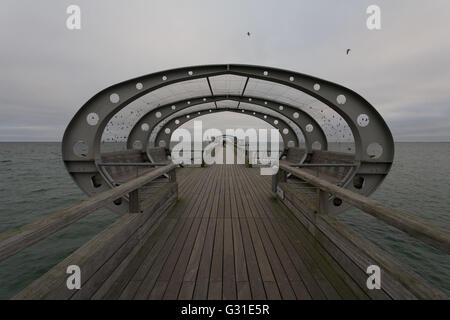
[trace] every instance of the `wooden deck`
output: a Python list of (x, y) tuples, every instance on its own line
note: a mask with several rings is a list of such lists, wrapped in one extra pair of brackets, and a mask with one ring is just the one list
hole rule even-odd
[[(353, 206), (446, 253), (450, 253), (450, 233), (336, 185), (303, 169), (290, 166), (286, 161), (280, 161), (280, 171), (274, 176), (260, 176), (260, 169), (237, 165), (216, 165), (203, 168), (179, 168), (173, 163), (148, 169), (137, 177), (128, 174), (128, 180), (113, 188), (106, 188), (81, 203), (0, 235), (0, 262), (103, 206), (122, 206), (124, 197), (129, 208), (117, 220), (16, 295), (14, 299), (210, 299), (218, 300), (257, 299), (449, 299), (445, 294), (333, 216), (328, 213), (330, 196), (338, 198)], [(369, 266), (379, 266), (381, 287), (375, 291), (367, 288)], [(81, 286), (75, 290), (68, 287), (67, 268), (73, 265), (79, 266)], [(126, 157), (116, 166), (121, 168)], [(137, 169), (126, 165), (129, 172)]]
[(140, 251), (126, 267), (113, 275), (114, 285), (107, 285), (108, 289), (100, 289), (90, 298), (127, 299), (345, 299), (368, 298), (356, 283), (349, 285), (349, 277), (318, 244), (284, 205), (274, 200), (270, 190), (270, 177), (259, 176), (259, 169), (251, 169), (241, 165), (216, 165), (206, 168), (187, 168), (178, 170), (179, 200), (155, 232), (147, 239)]

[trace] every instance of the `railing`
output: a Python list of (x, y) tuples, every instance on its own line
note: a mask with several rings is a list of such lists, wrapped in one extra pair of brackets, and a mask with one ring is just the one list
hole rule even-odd
[(312, 168), (331, 167), (356, 167), (357, 165), (358, 164), (344, 163), (305, 163), (303, 164), (289, 164), (289, 167), (296, 168), (301, 168), (303, 167), (308, 168)]
[[(450, 233), (446, 231), (421, 221), (419, 219), (409, 216), (402, 212), (382, 204), (378, 202), (338, 186), (296, 167), (317, 167), (340, 166), (353, 166), (350, 164), (329, 164), (295, 165), (281, 164), (280, 169), (320, 189), (319, 203), (323, 206), (325, 202), (328, 203), (328, 196), (331, 195), (367, 213), (404, 232), (445, 253), (450, 254)], [(278, 181), (275, 174), (272, 187), (276, 193)], [(320, 213), (327, 213), (326, 208), (322, 206)]]
[(123, 166), (142, 167), (151, 167), (166, 166), (169, 164), (165, 163), (157, 163), (143, 162), (135, 163), (125, 162), (121, 163), (117, 162), (112, 162), (110, 163), (98, 163), (99, 166)]
[[(136, 213), (140, 212), (139, 203), (139, 194), (138, 189), (151, 182), (161, 176), (168, 173), (171, 181), (176, 181), (175, 171), (176, 165), (172, 163), (160, 167), (137, 178), (94, 196), (74, 206), (47, 216), (39, 220), (6, 233), (0, 235), (0, 261), (4, 260), (9, 257), (16, 254), (24, 249), (58, 231), (98, 209), (105, 206), (129, 193), (130, 198), (130, 213)], [(115, 165), (137, 165), (128, 163), (121, 164), (103, 163), (102, 166)], [(148, 164), (152, 166), (159, 166), (159, 164)]]

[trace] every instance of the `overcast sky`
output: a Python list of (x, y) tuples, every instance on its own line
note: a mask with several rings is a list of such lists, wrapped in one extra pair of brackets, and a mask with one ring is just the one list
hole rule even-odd
[[(413, 0), (280, 1), (244, 0), (171, 1), (55, 0), (1, 0), (0, 7), (0, 141), (60, 141), (66, 126), (77, 110), (93, 95), (106, 87), (130, 78), (166, 69), (191, 65), (218, 63), (245, 63), (290, 69), (336, 82), (355, 90), (372, 103), (386, 120), (397, 141), (450, 141), (450, 0), (419, 1)], [(366, 9), (371, 3), (381, 6), (382, 30), (370, 32), (366, 27)], [(81, 7), (82, 30), (70, 32), (66, 27), (66, 7), (74, 3)], [(346, 55), (346, 48), (351, 48), (351, 54)], [(251, 37), (246, 36), (247, 31), (251, 31)]]

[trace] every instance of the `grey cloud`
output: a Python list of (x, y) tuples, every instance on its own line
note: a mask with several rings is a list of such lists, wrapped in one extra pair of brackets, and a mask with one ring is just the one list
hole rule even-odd
[[(126, 1), (100, 0), (56, 1), (2, 0), (0, 15), (0, 140), (60, 140), (65, 127), (80, 106), (97, 92), (110, 85), (136, 76), (170, 68), (191, 65), (215, 63), (244, 63), (274, 66), (310, 74), (345, 85), (366, 97), (385, 118), (397, 140), (450, 141), (450, 91), (448, 87), (450, 80), (450, 43), (448, 39), (450, 4), (447, 0), (422, 1), (418, 0), (375, 0), (382, 10), (382, 31), (371, 32), (365, 28), (366, 8), (375, 1), (357, 0), (338, 2), (334, 0), (312, 1), (148, 1), (140, 0)], [(82, 12), (82, 31), (71, 31), (65, 29), (66, 7), (73, 3), (80, 5)], [(260, 124), (255, 120), (236, 120), (236, 115), (227, 115), (219, 120), (211, 118), (207, 124), (222, 128), (225, 121), (251, 126)], [(345, 55), (346, 48), (353, 48), (350, 56)], [(247, 31), (253, 32), (250, 38), (244, 36)]]

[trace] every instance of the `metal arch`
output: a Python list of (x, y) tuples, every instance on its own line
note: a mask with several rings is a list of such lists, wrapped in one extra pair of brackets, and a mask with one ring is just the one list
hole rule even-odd
[[(155, 141), (164, 141), (165, 146), (169, 146), (171, 136), (176, 129), (185, 123), (198, 117), (210, 114), (229, 111), (229, 112), (242, 113), (242, 109), (248, 115), (261, 119), (269, 124), (279, 130), (285, 146), (287, 145), (286, 141), (293, 141), (296, 147), (298, 146), (300, 141), (293, 128), (283, 120), (279, 118), (259, 112), (243, 108), (238, 109), (234, 108), (220, 108), (216, 109), (206, 108), (205, 109), (193, 111), (192, 113), (185, 113), (170, 120), (165, 124), (162, 127), (157, 133)], [(289, 130), (285, 135), (283, 131), (285, 128)], [(169, 133), (164, 132), (166, 129), (170, 129)], [(208, 112), (204, 113), (202, 112), (209, 110)], [(177, 119), (179, 123), (176, 123)], [(275, 125), (275, 119), (277, 122)]]
[[(100, 171), (95, 163), (101, 160), (100, 146), (102, 134), (107, 124), (114, 114), (133, 101), (153, 90), (172, 84), (184, 81), (221, 75), (230, 74), (264, 80), (288, 86), (310, 95), (321, 101), (337, 112), (349, 125), (355, 141), (355, 160), (361, 164), (354, 173), (365, 179), (362, 189), (355, 189), (351, 183), (347, 183), (344, 187), (364, 195), (370, 195), (383, 180), (390, 169), (394, 155), (394, 145), (392, 135), (386, 123), (373, 106), (357, 93), (340, 85), (311, 76), (287, 70), (258, 66), (229, 64), (197, 66), (168, 70), (147, 75), (129, 80), (109, 87), (98, 93), (82, 106), (71, 121), (65, 131), (62, 146), (62, 154), (66, 167), (76, 182), (85, 193), (92, 195), (109, 188), (108, 182), (104, 177), (100, 177), (100, 187), (93, 186), (91, 180), (92, 175), (97, 175)], [(367, 150), (376, 143), (382, 154), (374, 158)], [(357, 119), (360, 115), (369, 120), (368, 125), (358, 126)], [(88, 123), (87, 118), (95, 120)]]
[[(243, 102), (259, 106), (271, 110), (284, 116), (297, 125), (303, 134), (307, 151), (312, 152), (312, 145), (315, 141), (319, 142), (323, 150), (326, 150), (328, 146), (326, 136), (319, 124), (306, 112), (290, 105), (271, 100), (253, 96), (223, 95), (219, 95), (211, 97), (194, 97), (185, 99), (164, 105), (153, 109), (139, 119), (130, 132), (127, 142), (127, 148), (131, 150), (137, 140), (142, 146), (142, 150), (146, 150), (150, 134), (155, 126), (164, 119), (169, 117), (181, 110), (202, 104), (228, 100)], [(308, 132), (305, 128), (310, 123), (314, 128), (312, 132)], [(151, 128), (148, 130), (143, 130), (141, 126), (147, 124), (144, 128)], [(159, 113), (160, 117), (155, 116)], [(297, 117), (293, 114), (297, 113)]]

